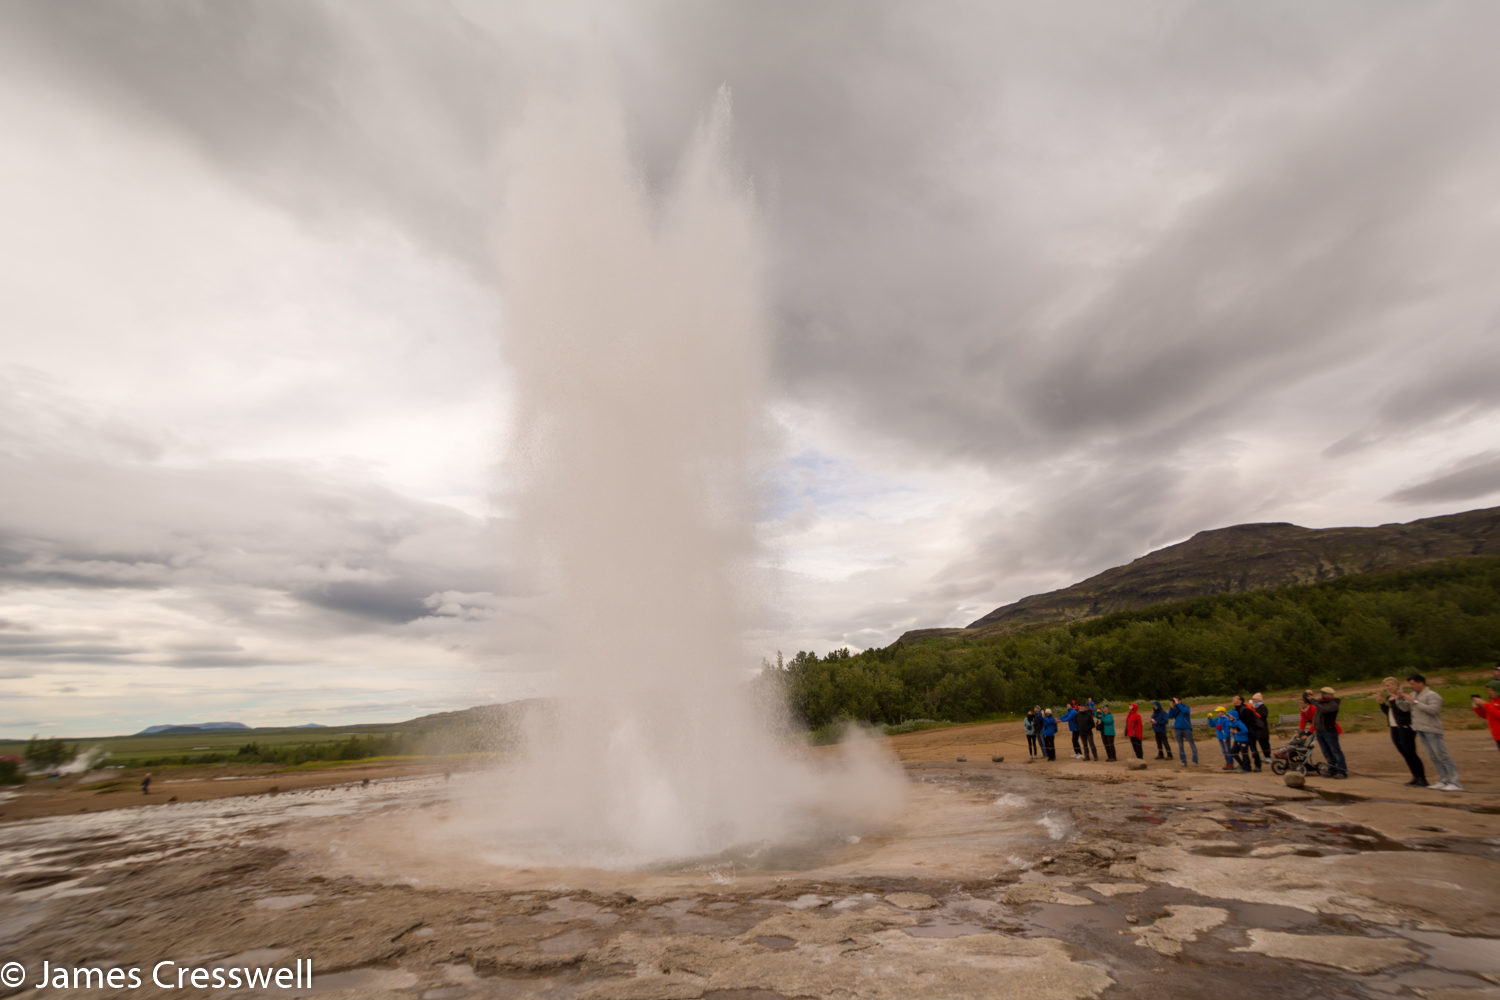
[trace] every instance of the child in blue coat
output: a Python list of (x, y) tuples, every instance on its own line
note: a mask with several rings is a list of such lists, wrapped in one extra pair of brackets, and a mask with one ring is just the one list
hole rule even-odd
[(1234, 770), (1234, 764), (1232, 750), (1232, 732), (1229, 725), (1230, 716), (1223, 706), (1219, 706), (1208, 715), (1210, 722), (1214, 729), (1224, 760), (1223, 770)]
[(1229, 733), (1232, 746), (1232, 757), (1235, 773), (1245, 773), (1250, 770), (1249, 747), (1250, 734), (1248, 728), (1235, 712), (1227, 712), (1224, 717), (1227, 721), (1226, 728)]

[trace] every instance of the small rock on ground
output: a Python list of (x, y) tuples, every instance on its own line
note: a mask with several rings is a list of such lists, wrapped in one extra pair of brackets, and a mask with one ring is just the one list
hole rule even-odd
[(1156, 920), (1153, 924), (1143, 927), (1132, 928), (1133, 933), (1140, 935), (1136, 945), (1151, 948), (1163, 955), (1176, 956), (1182, 952), (1182, 944), (1196, 940), (1198, 934), (1213, 929), (1228, 920), (1228, 911), (1220, 908), (1180, 905), (1168, 905), (1167, 910), (1170, 915)]
[(938, 906), (938, 902), (931, 896), (923, 893), (913, 892), (897, 892), (889, 894), (884, 897), (885, 901), (901, 909), (917, 910), (930, 909)]
[(1142, 883), (1091, 883), (1086, 886), (1092, 890), (1107, 897), (1123, 894), (1139, 893), (1147, 890), (1149, 886)]
[(1294, 853), (1300, 848), (1296, 845), (1288, 844), (1274, 844), (1254, 848), (1249, 852), (1249, 856), (1258, 858), (1271, 857)]
[(1251, 943), (1244, 947), (1231, 949), (1237, 952), (1257, 952), (1273, 958), (1283, 958), (1330, 966), (1358, 973), (1369, 973), (1395, 965), (1420, 962), (1424, 958), (1403, 939), (1388, 937), (1373, 938), (1350, 935), (1315, 935), (1282, 933), (1253, 927), (1247, 932)]
[(1055, 885), (1043, 882), (1023, 882), (1009, 888), (1002, 898), (1003, 903), (1016, 906), (1037, 902), (1079, 906), (1092, 904), (1092, 900), (1066, 892)]

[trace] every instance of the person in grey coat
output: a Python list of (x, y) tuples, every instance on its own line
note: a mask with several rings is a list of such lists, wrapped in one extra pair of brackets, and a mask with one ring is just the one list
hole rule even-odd
[(1459, 783), (1456, 765), (1446, 748), (1441, 715), (1443, 700), (1441, 695), (1427, 685), (1424, 675), (1414, 673), (1407, 678), (1416, 693), (1402, 692), (1399, 696), (1410, 703), (1412, 728), (1437, 769), (1439, 782), (1429, 787), (1444, 791), (1461, 791), (1464, 787)]

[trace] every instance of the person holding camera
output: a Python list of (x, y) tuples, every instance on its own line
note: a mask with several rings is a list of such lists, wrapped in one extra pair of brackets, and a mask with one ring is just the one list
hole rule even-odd
[(1156, 759), (1172, 760), (1171, 744), (1168, 738), (1168, 726), (1169, 718), (1168, 714), (1159, 701), (1152, 701), (1151, 723), (1157, 751)]
[(1416, 750), (1417, 736), (1411, 725), (1411, 708), (1403, 697), (1399, 682), (1393, 677), (1386, 677), (1383, 683), (1385, 689), (1377, 695), (1377, 703), (1387, 717), (1392, 741), (1412, 774), (1412, 780), (1405, 784), (1416, 787), (1427, 787), (1425, 768)]
[(1456, 765), (1446, 748), (1441, 714), (1443, 697), (1427, 685), (1424, 675), (1415, 673), (1406, 678), (1416, 693), (1403, 693), (1398, 696), (1410, 704), (1412, 727), (1438, 772), (1439, 782), (1431, 788), (1444, 791), (1461, 791), (1464, 787), (1459, 783)]
[(1178, 755), (1180, 766), (1187, 767), (1187, 760), (1184, 742), (1192, 748), (1192, 762), (1195, 766), (1199, 763), (1197, 747), (1192, 733), (1191, 710), (1180, 698), (1174, 696), (1171, 700), (1172, 706), (1168, 714), (1177, 742)]

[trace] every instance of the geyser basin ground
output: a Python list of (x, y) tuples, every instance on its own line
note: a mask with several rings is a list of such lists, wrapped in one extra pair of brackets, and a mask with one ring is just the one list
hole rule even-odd
[[(990, 763), (987, 749), (1012, 754), (1007, 727), (972, 727), (897, 738), (912, 791), (900, 816), (854, 843), (819, 843), (799, 857), (812, 867), (751, 868), (719, 862), (652, 871), (542, 868), (479, 861), (447, 830), (474, 775), (440, 776), (7, 823), (0, 930), (9, 962), (148, 967), (161, 959), (238, 965), (312, 959), (321, 996), (442, 998), (525, 997), (655, 998), (1215, 996), (1320, 995), (1480, 998), (1500, 990), (1500, 786), (1458, 798), (1362, 778), (1295, 791), (1268, 777), (1161, 768), (1126, 773), (1121, 765)], [(27, 986), (4, 995), (41, 995)]]

